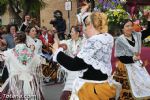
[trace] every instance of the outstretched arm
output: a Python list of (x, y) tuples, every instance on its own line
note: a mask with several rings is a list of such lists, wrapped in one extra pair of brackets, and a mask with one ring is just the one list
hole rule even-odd
[(64, 50), (61, 48), (58, 49), (58, 45), (59, 47), (57, 40), (55, 40), (55, 44), (54, 42), (52, 49), (54, 56), (53, 55), (53, 60), (56, 61), (69, 70), (73, 71), (77, 71), (80, 70), (85, 69), (91, 66), (91, 65), (86, 64), (83, 60), (84, 59), (81, 59), (77, 57), (73, 58), (69, 56), (62, 52)]
[(73, 71), (77, 71), (85, 69), (91, 66), (91, 65), (86, 64), (83, 60), (84, 59), (81, 59), (77, 57), (73, 58), (60, 51), (57, 56), (56, 58), (58, 63), (59, 63), (67, 69)]
[(30, 18), (30, 17), (31, 16), (27, 15), (25, 16), (25, 20), (22, 24), (19, 29), (19, 31), (21, 31), (25, 32), (25, 31), (29, 24)]

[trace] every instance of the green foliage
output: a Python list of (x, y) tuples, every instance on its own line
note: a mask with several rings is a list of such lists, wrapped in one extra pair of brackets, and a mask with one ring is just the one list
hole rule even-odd
[(99, 0), (99, 2), (97, 6), (98, 11), (101, 11), (106, 13), (108, 17), (109, 33), (110, 33), (115, 36), (120, 33), (120, 27), (119, 29), (120, 23), (121, 21), (126, 18), (129, 18), (129, 14), (124, 10), (123, 5), (125, 5), (118, 0)]
[(150, 10), (150, 6), (146, 6), (145, 5), (144, 10)]
[(129, 16), (125, 10), (124, 9), (122, 4), (117, 0), (99, 0), (99, 2), (97, 6), (97, 8), (101, 11), (105, 12), (106, 13), (108, 17), (110, 27), (112, 25), (118, 26), (121, 20), (129, 17)]
[(30, 14), (34, 17), (35, 17), (40, 13), (37, 11), (41, 11), (39, 10), (45, 7), (45, 3), (43, 1), (39, 0), (33, 0), (33, 2), (29, 4), (28, 2), (28, 5), (30, 5), (30, 9), (29, 14)]
[(118, 26), (123, 19), (129, 18), (129, 16), (125, 10), (123, 9), (112, 9), (114, 10), (110, 9), (106, 11), (106, 13), (108, 17), (109, 25), (114, 25)]
[(8, 1), (6, 0), (0, 0), (0, 15), (3, 15), (5, 13)]
[(144, 42), (143, 45), (145, 47), (150, 47), (150, 41), (146, 42)]
[(19, 5), (20, 3), (20, 8), (23, 10), (27, 10), (27, 12), (25, 12), (33, 16), (34, 17), (36, 17), (39, 13), (40, 9), (44, 8), (46, 4), (44, 4), (46, 3), (42, 1), (44, 0), (31, 0), (33, 1), (29, 0), (20, 0)]
[(7, 4), (8, 2), (8, 0), (0, 0), (0, 5)]
[[(46, 4), (45, 3), (43, 0), (0, 0), (0, 15), (3, 15), (5, 12), (7, 5), (9, 5), (13, 7), (14, 7), (14, 12), (16, 8), (17, 10), (21, 11), (26, 14), (26, 13), (30, 14), (35, 17), (36, 16), (39, 14), (40, 9), (44, 8)], [(16, 12), (18, 14), (21, 12)]]

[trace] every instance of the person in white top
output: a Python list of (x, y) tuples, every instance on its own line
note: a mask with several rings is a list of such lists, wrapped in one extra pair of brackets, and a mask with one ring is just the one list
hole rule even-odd
[(42, 41), (37, 38), (37, 27), (36, 26), (32, 26), (30, 25), (31, 21), (31, 19), (29, 15), (26, 15), (25, 18), (25, 20), (20, 27), (20, 29), (18, 30), (25, 32), (26, 32), (27, 38), (26, 42), (28, 47), (32, 47), (30, 48), (34, 49), (34, 52), (40, 55), (42, 55)]
[[(77, 55), (81, 48), (83, 43), (82, 38), (80, 36), (80, 31), (81, 33), (80, 26), (72, 26), (71, 29), (71, 34), (70, 32), (71, 38), (71, 39), (60, 41), (60, 44), (66, 44), (67, 46), (66, 50), (65, 51), (66, 54), (72, 57), (75, 57)], [(67, 72), (67, 76), (64, 89), (63, 88), (63, 92), (60, 100), (69, 100), (70, 94), (71, 96), (72, 86), (74, 81), (78, 76), (79, 75), (79, 71), (70, 71), (66, 69), (64, 70)]]
[[(0, 60), (4, 60), (7, 67), (9, 74), (9, 78), (5, 81), (9, 83), (9, 88), (6, 94), (2, 96), (4, 97), (2, 98), (15, 100), (20, 100), (24, 99), (24, 100), (28, 99), (33, 100), (44, 100), (43, 96), (42, 95), (40, 80), (41, 70), (40, 66), (41, 62), (41, 57), (37, 54), (33, 52), (30, 48), (28, 48), (25, 42), (26, 42), (26, 37), (25, 33), (22, 32), (16, 33), (15, 42), (16, 45), (15, 48), (11, 49), (8, 50), (0, 53), (1, 55)], [(3, 90), (0, 91), (1, 93)], [(10, 96), (5, 96), (8, 95)]]
[(32, 48), (33, 50), (34, 48), (34, 53), (36, 53), (40, 55), (42, 55), (42, 44), (41, 39), (40, 41), (37, 37), (37, 31), (36, 27), (27, 27), (26, 31), (27, 33), (27, 41), (26, 39), (27, 46)]
[(85, 43), (78, 54), (73, 58), (69, 56), (62, 52), (63, 49), (58, 47), (58, 43), (55, 39), (55, 42), (52, 49), (54, 56), (53, 55), (53, 60), (58, 62), (59, 64), (72, 71), (82, 71), (81, 73), (74, 83), (72, 92), (70, 100), (108, 100), (111, 98), (116, 97), (116, 100), (118, 99), (120, 93), (121, 85), (121, 84), (112, 79), (111, 72), (112, 74), (111, 58), (112, 50), (114, 42), (113, 37), (109, 34), (107, 32), (108, 30), (107, 15), (103, 13), (98, 12), (94, 12), (85, 17), (84, 22), (86, 29), (85, 27), (85, 32), (84, 32), (87, 39)]

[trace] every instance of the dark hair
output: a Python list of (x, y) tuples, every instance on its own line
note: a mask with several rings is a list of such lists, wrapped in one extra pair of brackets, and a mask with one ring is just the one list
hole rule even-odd
[(34, 26), (30, 26), (26, 28), (25, 31), (26, 33), (27, 31), (27, 35), (33, 27), (34, 28), (35, 28), (37, 32), (37, 28)]
[(120, 28), (123, 29), (125, 24), (128, 22), (132, 22), (132, 23), (134, 22), (130, 19), (123, 19), (120, 23)]
[(55, 10), (54, 13), (53, 13), (55, 18), (57, 19), (58, 18), (62, 18), (63, 14), (62, 13), (60, 10)]
[(10, 28), (14, 26), (17, 32), (18, 30), (18, 28), (16, 24), (8, 24), (7, 29), (7, 33), (10, 33)]
[(78, 26), (72, 26), (71, 29), (71, 31), (73, 27), (75, 31), (75, 32), (79, 32), (80, 34), (81, 30), (81, 26), (77, 25)]
[(93, 0), (86, 0), (87, 3), (90, 3), (90, 6), (91, 10), (90, 8), (91, 12), (94, 10), (95, 6), (95, 1)]
[(15, 36), (15, 42), (18, 43), (26, 43), (26, 34), (24, 32), (20, 31), (18, 31)]

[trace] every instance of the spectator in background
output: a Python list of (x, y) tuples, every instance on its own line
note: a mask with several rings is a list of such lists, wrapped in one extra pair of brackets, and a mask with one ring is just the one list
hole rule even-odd
[(65, 39), (66, 23), (65, 19), (63, 19), (63, 15), (61, 11), (60, 10), (56, 10), (55, 12), (54, 10), (54, 20), (53, 18), (50, 22), (50, 24), (54, 25), (53, 26), (57, 31), (59, 39), (61, 40)]
[(24, 19), (24, 21), (21, 26), (20, 25), (19, 31), (23, 31), (24, 33), (25, 29), (29, 26), (29, 23), (31, 23), (31, 19), (30, 15), (26, 15)]
[(50, 31), (52, 30), (46, 30), (48, 29), (44, 26), (42, 27), (41, 36), (40, 34), (39, 38), (42, 42), (44, 46), (45, 44), (46, 48), (50, 42), (52, 45), (54, 41), (53, 40), (54, 36), (52, 32)]
[(10, 49), (11, 49), (15, 47), (14, 36), (15, 38), (16, 33), (18, 30), (17, 26), (13, 24), (9, 25), (8, 24), (7, 31), (8, 34), (4, 36), (4, 38), (3, 45), (4, 43), (7, 47), (5, 48)]
[(41, 36), (40, 34), (39, 38), (42, 42), (43, 46), (42, 47), (42, 52), (44, 57), (48, 60), (52, 59), (51, 58), (51, 51), (49, 49), (49, 44), (53, 44), (55, 42), (53, 41), (54, 35), (51, 30), (46, 30), (48, 29), (44, 26), (42, 27)]

